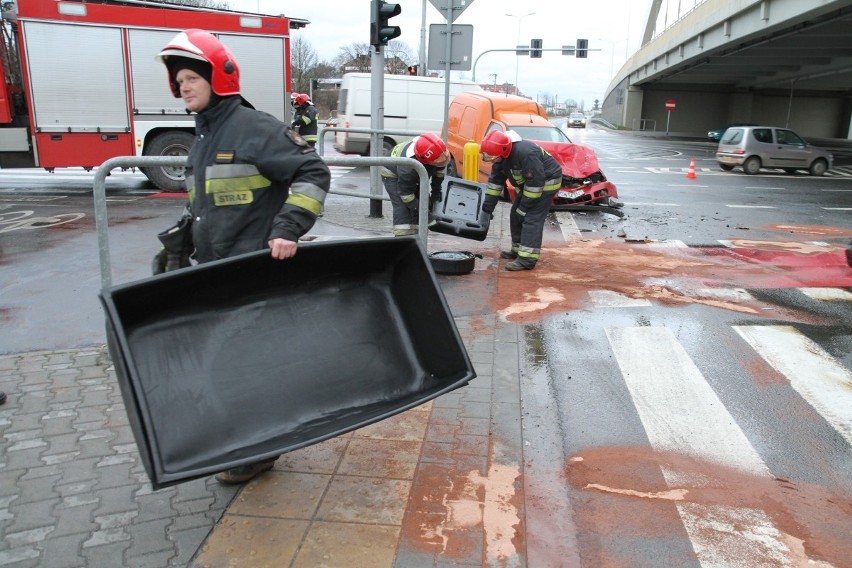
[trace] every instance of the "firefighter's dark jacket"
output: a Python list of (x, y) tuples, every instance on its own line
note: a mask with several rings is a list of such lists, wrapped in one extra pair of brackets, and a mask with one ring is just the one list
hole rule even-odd
[[(420, 187), (420, 178), (416, 170), (412, 167), (401, 165), (388, 165), (381, 168), (381, 177), (387, 179), (397, 179), (397, 189), (404, 203), (414, 199), (419, 199)], [(445, 175), (446, 166), (438, 166), (423, 164), (429, 177), (432, 196), (440, 195), (442, 185)], [(413, 157), (413, 141), (399, 143), (391, 152), (390, 157)]]
[(316, 141), (318, 130), (317, 110), (315, 106), (309, 103), (305, 103), (295, 109), (293, 121), (291, 126), (307, 141)]
[(494, 162), (487, 184), (486, 197), (483, 204), (483, 209), (489, 212), (493, 211), (507, 179), (511, 181), (514, 186), (519, 189), (516, 198), (521, 200), (523, 188), (530, 188), (540, 193), (545, 187), (546, 183), (555, 180), (561, 180), (562, 170), (558, 162), (546, 151), (534, 143), (526, 140), (514, 141), (509, 156)]
[(310, 230), (321, 210), (330, 186), (330, 171), (316, 152), (279, 120), (269, 114), (243, 106), (241, 96), (224, 98), (219, 104), (196, 115), (196, 139), (189, 153), (186, 174), (196, 260), (200, 263), (267, 248), (269, 239), (278, 238), (295, 241)]

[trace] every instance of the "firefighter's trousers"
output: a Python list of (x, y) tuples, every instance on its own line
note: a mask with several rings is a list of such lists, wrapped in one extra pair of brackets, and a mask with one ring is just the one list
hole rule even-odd
[(399, 183), (396, 178), (384, 177), (382, 179), (386, 191), (390, 199), (392, 206), (392, 210), (393, 232), (394, 236), (416, 235), (418, 231), (418, 218), (419, 212), (418, 207), (419, 201), (416, 196), (411, 194), (401, 195), (399, 189)]
[[(543, 240), (543, 233), (550, 207), (555, 191), (544, 191), (536, 200), (522, 199), (522, 188), (519, 188), (510, 211), (510, 229), (513, 251), (517, 253), (519, 258), (534, 262), (538, 261)], [(527, 208), (526, 210), (519, 210), (522, 200)]]

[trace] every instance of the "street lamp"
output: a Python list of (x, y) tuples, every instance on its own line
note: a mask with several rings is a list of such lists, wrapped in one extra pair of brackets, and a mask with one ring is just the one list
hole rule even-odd
[[(614, 56), (615, 52), (614, 50), (614, 46), (622, 42), (625, 42), (629, 41), (626, 39), (622, 40), (612, 41), (601, 38), (597, 38), (597, 41), (601, 41), (610, 44), (611, 48), (611, 65), (610, 76), (613, 77), (614, 75)], [(625, 54), (625, 59), (627, 59), (627, 54)], [(627, 42), (625, 46), (627, 47)]]
[[(521, 24), (522, 20), (528, 16), (534, 15), (536, 13), (532, 12), (527, 14), (522, 15), (506, 14), (506, 16), (516, 18), (518, 21), (518, 32), (517, 37), (516, 46), (520, 46), (521, 36)], [(518, 86), (519, 55), (516, 55), (516, 68), (515, 85), (516, 93), (520, 94)]]
[(614, 46), (616, 42), (614, 42), (600, 38), (598, 38), (598, 41), (602, 41), (611, 45), (611, 62), (610, 77), (612, 78), (614, 70)]

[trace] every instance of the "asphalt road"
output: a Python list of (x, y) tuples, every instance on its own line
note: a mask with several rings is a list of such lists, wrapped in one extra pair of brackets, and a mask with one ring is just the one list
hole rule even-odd
[[(720, 171), (712, 157), (713, 145), (702, 141), (644, 139), (590, 128), (568, 132), (573, 141), (594, 147), (606, 175), (617, 184), (626, 215), (622, 218), (600, 213), (555, 214), (547, 228), (542, 261), (536, 271), (508, 280), (488, 302), (504, 319), (524, 325), (526, 364), (521, 396), (525, 419), (524, 450), (528, 477), (540, 475), (563, 485), (547, 505), (562, 515), (583, 566), (757, 565), (749, 559), (777, 558), (776, 566), (786, 566), (790, 557), (840, 567), (852, 554), (848, 540), (852, 499), (852, 398), (852, 273), (842, 252), (852, 237), (852, 171), (841, 165), (822, 178), (766, 172), (756, 176)], [(102, 343), (103, 321), (96, 294), (100, 283), (90, 187), (85, 174), (58, 176), (21, 174), (15, 179), (0, 171), (0, 242), (4, 272), (0, 311), (5, 330), (0, 340), (0, 353)], [(155, 197), (143, 178), (130, 173), (112, 176), (108, 183), (112, 260), (116, 283), (147, 276), (149, 257), (158, 247), (154, 235), (176, 219), (183, 200)], [(369, 182), (366, 168), (335, 168), (335, 185), (365, 191)], [(806, 543), (791, 536), (804, 532), (812, 536)], [(695, 163), (695, 179), (687, 178), (690, 161)], [(446, 294), (465, 282), (457, 280), (447, 285)], [(475, 315), (479, 305), (457, 306)]]

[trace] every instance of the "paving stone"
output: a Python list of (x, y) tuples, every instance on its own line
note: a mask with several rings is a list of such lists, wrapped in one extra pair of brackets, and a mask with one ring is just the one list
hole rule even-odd
[(22, 478), (17, 481), (18, 497), (17, 503), (25, 503), (49, 500), (59, 500), (59, 493), (55, 490), (55, 486), (58, 480), (61, 479), (61, 473), (57, 473), (52, 475), (30, 478)]
[(93, 493), (99, 500), (100, 506), (94, 511), (95, 517), (100, 516), (131, 511), (138, 514), (138, 505), (131, 498), (134, 488), (132, 485), (105, 488), (99, 483), (96, 489)]
[(86, 566), (86, 559), (81, 555), (82, 543), (89, 536), (85, 533), (78, 533), (59, 537), (53, 535), (40, 544), (41, 554), (39, 562), (39, 568), (78, 568)]
[(0, 566), (11, 566), (15, 568), (26, 568), (38, 566), (38, 559), (40, 554), (36, 547), (32, 545), (9, 548), (5, 550), (0, 550)]
[(178, 553), (172, 560), (170, 566), (187, 566), (195, 554), (201, 547), (210, 532), (210, 528), (203, 528), (198, 528), (171, 532), (170, 537), (176, 545)]
[(93, 512), (98, 506), (98, 501), (84, 502), (77, 503), (75, 499), (61, 501), (53, 510), (53, 515), (56, 520), (56, 528), (55, 532), (51, 534), (51, 538), (61, 537), (67, 535), (83, 533), (87, 534), (99, 529), (99, 525), (94, 522)]
[(131, 474), (131, 469), (135, 462), (136, 456), (131, 456), (118, 455), (114, 456), (106, 456), (100, 459), (95, 466), (94, 470), (98, 477), (98, 487), (102, 489), (131, 486), (136, 485), (136, 481)]
[(127, 568), (161, 568), (175, 565), (171, 563), (175, 557), (175, 550), (166, 550), (139, 556), (127, 556), (124, 566)]
[(160, 491), (143, 494), (137, 491), (134, 495), (134, 501), (138, 506), (138, 511), (137, 522), (145, 522), (153, 520), (170, 518), (175, 515), (175, 511), (171, 505), (171, 500), (174, 493), (166, 490), (160, 490)]
[(45, 438), (48, 444), (48, 448), (42, 454), (43, 459), (48, 456), (73, 452), (78, 452), (78, 441), (82, 434), (75, 432), (70, 433), (50, 436)]
[(23, 503), (14, 502), (10, 504), (8, 509), (13, 518), (13, 522), (8, 527), (6, 533), (6, 538), (9, 538), (12, 534), (37, 528), (46, 526), (47, 523), (52, 522), (52, 510), (58, 500), (44, 500), (40, 501)]
[(101, 567), (116, 567), (123, 566), (123, 561), (124, 551), (132, 545), (128, 540), (123, 542), (111, 543), (102, 545), (85, 547), (85, 542), (81, 552), (86, 560), (85, 566), (92, 568)]
[(130, 557), (143, 556), (154, 552), (169, 551), (169, 557), (174, 556), (176, 552), (174, 544), (166, 538), (167, 527), (172, 523), (172, 519), (159, 519), (157, 520), (129, 524), (126, 528), (132, 542), (131, 547), (127, 549), (126, 554)]

